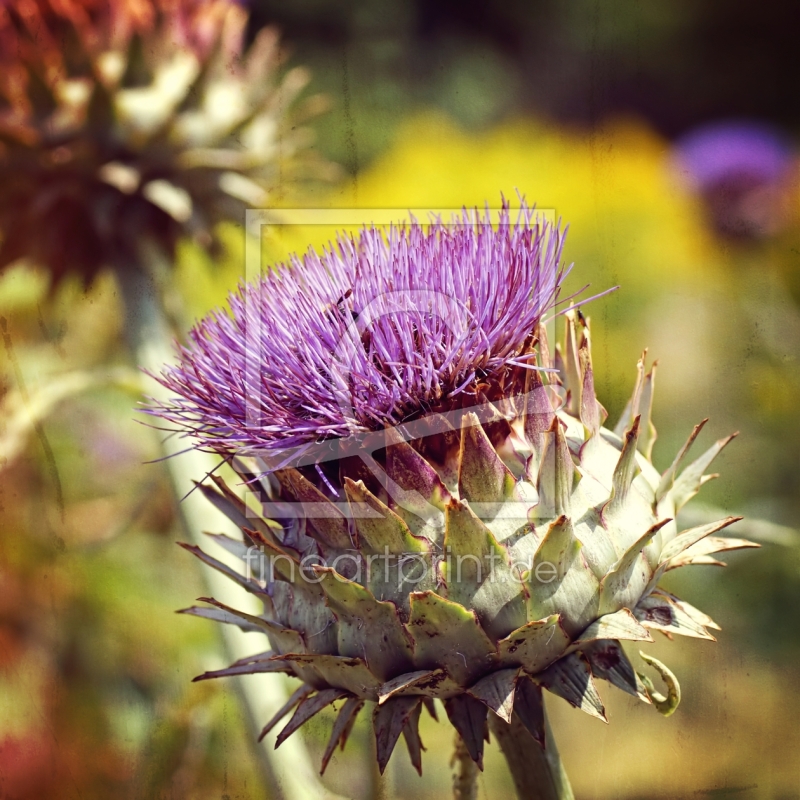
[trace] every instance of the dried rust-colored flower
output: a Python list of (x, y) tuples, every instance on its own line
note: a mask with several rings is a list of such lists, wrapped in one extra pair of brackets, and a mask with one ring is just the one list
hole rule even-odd
[(56, 282), (69, 272), (82, 275), (87, 283), (104, 267), (123, 269), (140, 261), (142, 242), (155, 243), (171, 258), (178, 237), (189, 234), (205, 246), (213, 246), (215, 225), (226, 219), (243, 220), (245, 207), (265, 205), (270, 189), (311, 169), (320, 178), (331, 168), (306, 153), (310, 133), (298, 123), (321, 108), (320, 97), (295, 107), (293, 102), (309, 78), (299, 67), (279, 77), (280, 55), (276, 31), (264, 29), (248, 48), (245, 41), (246, 11), (229, 0), (9, 0), (0, 6), (0, 268), (25, 257), (48, 268)]

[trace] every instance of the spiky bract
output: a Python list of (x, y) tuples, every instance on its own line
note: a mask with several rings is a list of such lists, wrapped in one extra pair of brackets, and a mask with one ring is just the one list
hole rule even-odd
[(243, 220), (246, 206), (264, 206), (268, 191), (283, 181), (301, 176), (304, 165), (325, 168), (300, 155), (308, 143), (308, 130), (296, 126), (319, 106), (319, 98), (310, 98), (305, 108), (291, 106), (309, 78), (301, 68), (277, 76), (280, 57), (276, 32), (263, 29), (248, 49), (245, 41), (246, 11), (230, 0), (10, 0), (0, 5), (0, 269), (23, 257), (47, 267), (56, 282), (68, 273), (78, 273), (88, 283), (102, 267), (123, 268), (139, 260), (142, 242), (156, 243), (169, 258), (179, 236), (189, 234), (206, 247), (215, 243), (215, 226), (222, 220)]

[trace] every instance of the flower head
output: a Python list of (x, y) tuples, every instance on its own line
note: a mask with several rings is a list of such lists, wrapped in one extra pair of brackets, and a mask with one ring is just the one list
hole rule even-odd
[(678, 157), (684, 169), (697, 184), (706, 190), (726, 181), (735, 179), (768, 182), (779, 180), (787, 169), (791, 159), (791, 153), (787, 143), (779, 133), (767, 125), (744, 121), (711, 124), (692, 131), (678, 143)]
[(720, 235), (744, 238), (757, 238), (776, 233), (788, 221), (787, 183), (792, 163), (792, 154), (788, 143), (778, 131), (767, 125), (749, 121), (732, 121), (709, 124), (690, 132), (677, 143), (674, 160), (676, 169), (703, 199), (711, 222)]
[(396, 424), (427, 409), (451, 406), (478, 392), (491, 396), (507, 391), (523, 365), (522, 352), (545, 312), (553, 306), (564, 274), (561, 263), (564, 234), (556, 227), (537, 221), (533, 210), (523, 203), (515, 222), (506, 203), (494, 227), (488, 210), (484, 216), (466, 211), (449, 225), (437, 219), (427, 228), (417, 221), (384, 232), (371, 226), (354, 238), (340, 236), (336, 247), (306, 254), (244, 286), (230, 298), (230, 312), (219, 312), (200, 323), (190, 334), (191, 344), (180, 349), (181, 364), (164, 372), (161, 382), (180, 397), (157, 412), (216, 451), (233, 452), (238, 448), (281, 448)]
[(265, 633), (271, 649), (199, 678), (283, 670), (303, 683), (263, 730), (265, 737), (290, 710), (293, 715), (275, 741), (279, 745), (322, 708), (343, 700), (322, 764), (322, 770), (366, 703), (372, 702), (377, 761), (383, 772), (402, 730), (413, 766), (421, 768), (420, 709), (440, 699), (470, 758), (481, 766), (487, 723), (501, 742), (516, 718), (519, 734), (545, 744), (543, 688), (602, 720), (606, 714), (594, 679), (605, 680), (669, 716), (681, 698), (676, 677), (661, 662), (642, 654), (669, 688), (665, 696), (631, 663), (619, 641), (651, 642), (651, 629), (710, 640), (714, 620), (658, 586), (665, 571), (692, 564), (720, 563), (710, 554), (751, 546), (744, 540), (711, 536), (739, 519), (733, 516), (681, 532), (674, 519), (708, 479), (703, 473), (732, 437), (722, 439), (683, 469), (682, 461), (704, 424), (699, 424), (663, 475), (652, 465), (654, 369), (641, 362), (631, 399), (613, 431), (604, 427), (605, 412), (596, 400), (588, 321), (573, 309), (564, 310), (564, 347), (551, 352), (542, 318), (555, 304), (564, 275), (561, 265), (563, 232), (537, 223), (525, 203), (515, 223), (506, 204), (498, 225), (467, 211), (453, 223), (365, 231), (319, 254), (312, 251), (239, 290), (230, 307), (201, 323), (161, 381), (177, 398), (150, 409), (218, 453), (239, 455), (230, 464), (253, 493), (248, 504), (217, 475), (199, 490), (241, 530), (241, 538), (213, 535), (215, 542), (245, 561), (243, 575), (193, 544), (186, 548), (264, 602), (258, 617), (210, 599), (184, 612)]
[[(280, 79), (276, 74), (281, 59), (275, 31), (263, 29), (249, 47), (245, 40), (247, 13), (233, 0), (8, 0), (0, 5), (0, 269), (24, 256), (48, 268), (56, 281), (68, 273), (81, 274), (87, 283), (104, 267), (124, 268), (138, 261), (142, 242), (157, 245), (169, 260), (179, 237), (189, 234), (205, 247), (215, 245), (215, 225), (225, 219), (241, 219), (247, 206), (262, 206), (277, 182), (299, 177), (313, 160), (299, 157), (308, 143), (308, 130), (298, 125), (300, 115), (319, 111), (319, 97), (304, 109), (293, 110), (293, 102), (309, 78), (303, 69), (290, 70)], [(324, 177), (326, 166), (318, 162), (316, 177)]]

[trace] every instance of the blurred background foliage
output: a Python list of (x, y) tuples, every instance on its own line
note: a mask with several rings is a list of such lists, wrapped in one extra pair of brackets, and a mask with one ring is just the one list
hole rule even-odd
[[(717, 645), (683, 640), (668, 655), (685, 689), (681, 709), (670, 721), (609, 692), (609, 727), (551, 702), (560, 747), (579, 798), (800, 798), (798, 660), (800, 656), (800, 553), (794, 531), (800, 511), (800, 429), (796, 409), (800, 388), (800, 196), (796, 159), (773, 188), (781, 218), (763, 236), (729, 237), (710, 224), (709, 200), (675, 168), (675, 141), (700, 124), (742, 116), (771, 124), (791, 142), (798, 129), (798, 66), (789, 3), (700, 2), (646, 3), (378, 1), (351, 4), (304, 0), (290, 4), (253, 0), (251, 30), (277, 22), (294, 63), (313, 69), (312, 91), (328, 93), (333, 109), (316, 123), (318, 149), (346, 169), (335, 186), (281, 185), (274, 194), (275, 220), (261, 231), (264, 264), (333, 239), (335, 227), (299, 224), (292, 208), (361, 208), (368, 224), (377, 209), (452, 209), (523, 195), (570, 223), (566, 257), (576, 265), (568, 288), (621, 289), (584, 307), (592, 320), (598, 393), (614, 420), (624, 406), (643, 347), (658, 361), (656, 464), (663, 467), (697, 421), (710, 415), (705, 442), (739, 429), (742, 435), (720, 460), (721, 478), (703, 490), (702, 502), (762, 520), (757, 530), (740, 531), (774, 541), (756, 553), (732, 554), (728, 570), (701, 568), (675, 582), (675, 591), (702, 606), (724, 627)], [(191, 683), (191, 676), (224, 665), (211, 624), (173, 614), (204, 592), (195, 563), (173, 543), (179, 535), (175, 509), (158, 456), (158, 435), (137, 423), (133, 410), (146, 379), (132, 370), (123, 345), (121, 300), (108, 273), (88, 288), (68, 280), (54, 294), (35, 265), (21, 264), (0, 275), (0, 720), (0, 798), (257, 798), (263, 796), (241, 712), (229, 686)], [(429, 749), (421, 781), (399, 753), (381, 790), (367, 767), (367, 731), (358, 729), (347, 751), (334, 757), (326, 782), (347, 797), (440, 797), (448, 793), (450, 738), (429, 722), (422, 735)], [(223, 253), (213, 258), (192, 242), (182, 242), (167, 297), (176, 318), (189, 321), (219, 305), (244, 276), (244, 228), (228, 223), (219, 231)], [(481, 785), (483, 798), (506, 796), (510, 787), (493, 747)], [(308, 736), (311, 751), (322, 750), (331, 721), (322, 714)]]
[(736, 116), (762, 118), (794, 128), (800, 123), (798, 107), (790, 101), (800, 89), (800, 58), (794, 45), (793, 25), (796, 9), (786, 0), (764, 0), (756, 12), (747, 0), (676, 0), (672, 2), (586, 2), (582, 0), (402, 0), (366, 0), (353, 4), (308, 0), (285, 3), (274, 0), (253, 1), (253, 24), (276, 23), (283, 29), (297, 59), (314, 70), (317, 86), (339, 99), (321, 146), (354, 173), (388, 145), (398, 124), (422, 104), (440, 108), (465, 125), (486, 127), (510, 115), (544, 116), (561, 123), (592, 126), (611, 116), (628, 113), (647, 120), (655, 130), (670, 139), (707, 120)]

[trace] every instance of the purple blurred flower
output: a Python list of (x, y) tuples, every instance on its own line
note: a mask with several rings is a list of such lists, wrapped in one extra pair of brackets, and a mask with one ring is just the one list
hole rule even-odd
[(728, 235), (751, 237), (771, 233), (780, 227), (783, 214), (780, 202), (784, 184), (791, 168), (793, 157), (792, 150), (785, 138), (771, 126), (750, 121), (732, 121), (710, 124), (691, 132), (676, 144), (675, 160), (678, 171), (687, 178), (704, 199), (712, 221), (719, 232)]
[(175, 397), (148, 410), (196, 439), (199, 446), (227, 454), (245, 448), (274, 450), (386, 427), (431, 409), (464, 402), (463, 396), (498, 388), (524, 365), (522, 351), (542, 317), (553, 306), (566, 273), (560, 262), (566, 231), (535, 220), (534, 211), (523, 202), (515, 223), (505, 202), (497, 226), (492, 226), (489, 213), (466, 212), (449, 224), (438, 220), (426, 229), (418, 222), (382, 230), (366, 227), (357, 238), (339, 236), (336, 248), (310, 250), (230, 295), (230, 310), (215, 312), (190, 332), (190, 345), (179, 348), (180, 364), (166, 369), (158, 379)]
[(693, 131), (678, 142), (677, 148), (679, 158), (684, 168), (701, 187), (707, 188), (733, 177), (749, 178), (761, 181), (774, 181), (782, 176), (790, 163), (791, 151), (786, 141), (770, 126), (752, 122), (727, 122), (708, 125)]

